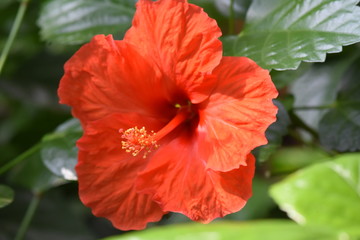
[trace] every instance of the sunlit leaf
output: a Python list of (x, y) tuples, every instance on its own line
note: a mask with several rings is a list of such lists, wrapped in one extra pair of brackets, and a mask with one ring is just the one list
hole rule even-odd
[(358, 228), (360, 223), (360, 153), (340, 155), (331, 161), (314, 165), (299, 171), (273, 186), (270, 191), (271, 195), (280, 206), (291, 218), (299, 223), (312, 225), (311, 224), (322, 225), (345, 231)]
[(120, 38), (130, 26), (135, 9), (135, 0), (104, 0), (100, 1), (96, 0), (51, 0), (44, 3), (38, 22), (41, 29), (41, 34), (42, 38), (48, 41), (63, 44), (80, 44), (89, 41), (95, 34), (115, 34)]
[(44, 136), (42, 143), (41, 157), (46, 167), (56, 175), (62, 177), (67, 180), (77, 180), (76, 173), (74, 169), (77, 162), (77, 154), (76, 141), (80, 138), (82, 134), (82, 130), (79, 121), (75, 119), (72, 119), (60, 125), (55, 131), (55, 132)]
[(333, 240), (338, 239), (335, 233), (327, 229), (323, 229), (314, 227), (303, 227), (289, 221), (271, 220), (267, 221), (261, 221), (241, 223), (231, 222), (225, 222), (221, 223), (204, 225), (196, 224), (191, 224), (175, 225), (164, 227), (155, 228), (139, 232), (134, 232), (124, 235), (109, 237), (102, 240), (164, 240), (175, 239), (198, 240), (208, 240), (212, 239), (221, 240), (229, 240), (233, 239), (244, 240), (306, 240), (312, 239), (321, 240)]
[(360, 8), (356, 6), (358, 0), (296, 0), (254, 0), (247, 14), (245, 27), (238, 37), (224, 38), (225, 51), (225, 55), (246, 56), (254, 60), (261, 66), (268, 69), (277, 69), (281, 70), (290, 69), (296, 69), (299, 65), (301, 61), (314, 62), (324, 62), (327, 53), (341, 52), (343, 45), (348, 45), (360, 41)]
[(14, 195), (14, 191), (9, 187), (5, 185), (0, 184), (0, 208), (4, 207), (8, 205), (13, 201)]

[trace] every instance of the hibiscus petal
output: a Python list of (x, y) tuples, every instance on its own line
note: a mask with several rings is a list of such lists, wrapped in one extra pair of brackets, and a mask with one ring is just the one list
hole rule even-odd
[(253, 61), (244, 57), (239, 58), (235, 57), (224, 57), (221, 63), (214, 71), (214, 75), (217, 75), (219, 82), (217, 87), (208, 100), (200, 105), (200, 117), (198, 129), (197, 128), (200, 154), (207, 162), (207, 167), (216, 171), (227, 171), (238, 168), (239, 164), (246, 165), (246, 159), (248, 154), (256, 147), (268, 143), (264, 133), (270, 124), (276, 120), (277, 107), (273, 104), (272, 99), (276, 97), (278, 93), (270, 78), (268, 71), (261, 68)]
[(154, 2), (150, 0), (140, 0), (137, 4), (137, 10), (134, 17), (133, 24), (123, 39), (137, 47), (139, 52), (156, 63), (159, 71), (167, 76), (169, 81), (175, 81), (175, 84), (186, 93), (193, 103), (198, 103), (205, 99), (209, 94), (213, 88), (216, 79), (207, 79), (206, 83), (204, 76), (210, 74), (215, 67), (219, 64), (222, 56), (222, 45), (218, 38), (222, 33), (214, 20), (210, 18), (202, 9), (194, 5), (190, 4), (185, 0), (161, 0)]
[(134, 112), (145, 115), (154, 116), (159, 115), (169, 105), (169, 101), (168, 96), (172, 95), (169, 89), (166, 89), (162, 83), (160, 78), (156, 77), (154, 70), (137, 52), (134, 48), (122, 41), (114, 41), (112, 36), (96, 35), (91, 42), (81, 47), (65, 65), (65, 73), (60, 82), (60, 86), (58, 92), (61, 103), (67, 104), (72, 107), (73, 115), (81, 120), (82, 122), (96, 120), (101, 118), (109, 114), (119, 112)]
[(140, 155), (135, 157), (130, 154), (125, 152), (121, 147), (121, 135), (118, 130), (121, 128), (128, 128), (132, 124), (144, 124), (151, 129), (160, 127), (157, 120), (148, 119), (136, 115), (118, 114), (114, 114), (97, 121), (92, 122), (87, 125), (84, 136), (78, 141), (79, 153), (79, 161), (76, 167), (79, 183), (79, 192), (80, 198), (84, 204), (91, 208), (94, 215), (107, 218), (112, 222), (114, 226), (122, 230), (139, 229), (145, 228), (148, 222), (155, 222), (161, 219), (164, 213), (158, 204), (151, 199), (149, 195), (138, 193), (135, 189), (135, 180), (139, 171), (143, 170), (147, 163), (149, 158), (144, 158)]
[(163, 145), (153, 156), (146, 169), (139, 175), (137, 183), (137, 189), (141, 192), (147, 193), (153, 195), (153, 199), (161, 205), (164, 211), (178, 212), (182, 213), (193, 220), (207, 223), (218, 217), (222, 217), (230, 213), (238, 211), (244, 206), (251, 195), (251, 189), (255, 160), (253, 156), (249, 154), (247, 160), (247, 166), (242, 166), (238, 169), (227, 172), (219, 172), (206, 168), (206, 159), (201, 158), (198, 153), (198, 147), (194, 138), (189, 137), (184, 133), (179, 132), (179, 136), (166, 145)]

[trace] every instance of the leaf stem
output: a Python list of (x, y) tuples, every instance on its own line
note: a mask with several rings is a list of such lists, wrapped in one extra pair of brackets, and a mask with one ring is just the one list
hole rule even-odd
[(318, 140), (319, 138), (318, 133), (310, 127), (300, 118), (292, 111), (290, 111), (289, 114), (290, 117), (293, 124), (294, 122), (295, 126), (297, 126), (303, 129), (309, 133), (310, 134), (311, 134), (314, 139)]
[(24, 237), (26, 233), (31, 221), (38, 206), (41, 198), (41, 195), (37, 193), (34, 193), (31, 201), (28, 207), (24, 217), (18, 230), (14, 240), (22, 240)]
[(40, 143), (37, 144), (26, 151), (3, 166), (0, 169), (0, 175), (10, 169), (14, 166), (20, 162), (24, 160), (33, 154), (41, 148), (42, 144)]
[(327, 105), (313, 106), (303, 106), (293, 107), (293, 109), (291, 110), (296, 111), (313, 110), (317, 110), (330, 109), (336, 107), (335, 104), (331, 104)]
[(6, 42), (3, 50), (0, 57), (0, 75), (8, 55), (16, 36), (19, 29), (25, 13), (27, 8), (27, 6), (30, 0), (21, 0), (19, 8), (14, 22), (12, 27), (8, 38)]
[(234, 24), (235, 26), (234, 21), (235, 21), (234, 6), (234, 0), (230, 0), (229, 13), (230, 13), (229, 16), (229, 22), (228, 29), (229, 27), (228, 31), (229, 35), (235, 34), (234, 33)]

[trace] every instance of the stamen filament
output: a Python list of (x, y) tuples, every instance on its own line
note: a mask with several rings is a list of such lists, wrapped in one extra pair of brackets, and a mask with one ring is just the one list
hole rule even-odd
[(126, 130), (120, 129), (119, 131), (122, 135), (121, 137), (127, 141), (121, 141), (122, 147), (126, 152), (130, 153), (134, 156), (137, 156), (140, 152), (144, 152), (143, 158), (146, 158), (147, 154), (160, 146), (156, 143), (168, 134), (188, 118), (188, 111), (182, 108), (178, 113), (166, 126), (156, 133), (155, 134), (152, 130), (149, 134), (146, 130), (145, 127), (139, 128), (137, 126), (130, 128)]
[(187, 119), (188, 115), (188, 112), (184, 110), (182, 110), (178, 112), (178, 113), (168, 124), (156, 133), (156, 135), (154, 135), (154, 139), (157, 141), (158, 141), (168, 134), (183, 122)]

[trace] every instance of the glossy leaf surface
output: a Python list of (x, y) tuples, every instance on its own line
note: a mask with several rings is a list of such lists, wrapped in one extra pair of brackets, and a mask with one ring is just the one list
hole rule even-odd
[(299, 65), (301, 61), (312, 62), (324, 62), (327, 53), (333, 53), (342, 51), (342, 46), (352, 44), (360, 40), (360, 22), (356, 19), (360, 19), (360, 9), (356, 5), (358, 0), (345, 0), (341, 1), (333, 0), (305, 0), (301, 1), (287, 0), (254, 0), (247, 14), (245, 27), (238, 37), (233, 37), (225, 38), (224, 44), (229, 44), (226, 48), (226, 55), (246, 56), (254, 60), (264, 68), (284, 70), (289, 69), (296, 69)]
[(49, 134), (45, 135), (42, 141), (42, 145), (41, 156), (44, 163), (47, 168), (56, 175), (62, 177), (67, 180), (77, 180), (76, 174), (74, 169), (77, 162), (77, 152), (76, 141), (81, 137), (82, 131), (79, 121), (76, 119), (72, 119), (67, 121), (61, 125), (56, 129), (54, 133)]
[(78, 44), (87, 42), (96, 34), (119, 34), (120, 38), (130, 26), (135, 9), (135, 0), (104, 0), (100, 1), (94, 0), (50, 0), (44, 4), (38, 23), (41, 29), (41, 34), (43, 39), (52, 42), (63, 44)]
[(322, 225), (343, 230), (350, 230), (355, 229), (359, 226), (360, 220), (360, 153), (341, 155), (334, 159), (329, 159), (328, 162), (317, 164), (299, 171), (273, 186), (270, 191), (271, 195), (280, 206), (291, 218), (299, 223), (306, 224)]

